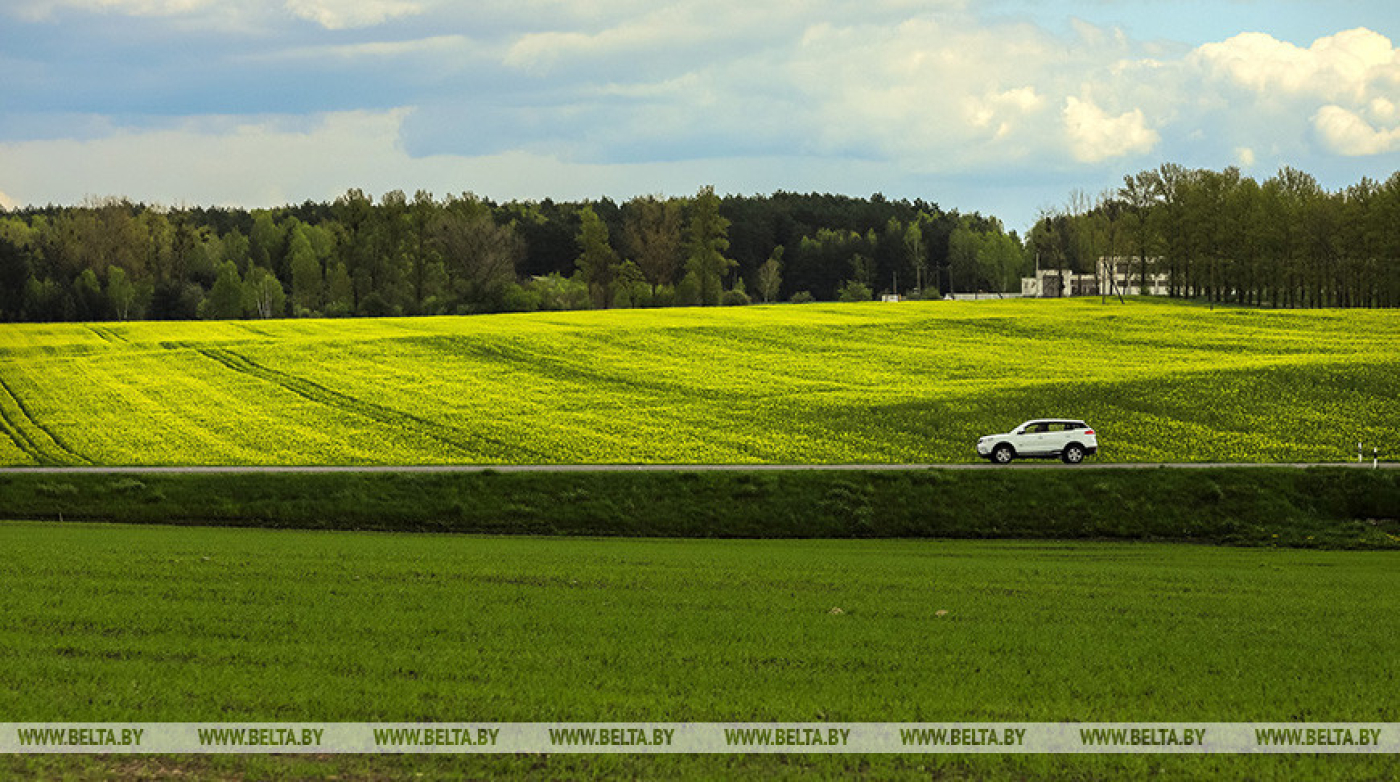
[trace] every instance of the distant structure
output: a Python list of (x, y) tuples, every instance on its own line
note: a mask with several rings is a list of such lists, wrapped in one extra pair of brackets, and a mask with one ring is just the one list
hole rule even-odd
[(1023, 294), (1012, 292), (995, 292), (977, 291), (979, 292), (961, 293), (951, 293), (945, 294), (942, 298), (946, 301), (973, 301), (1003, 299), (1014, 298), (1021, 298)]
[(1065, 270), (1036, 268), (1035, 276), (1021, 278), (1021, 296), (1031, 298), (1052, 298), (1097, 295), (1133, 295), (1142, 294), (1164, 296), (1169, 294), (1168, 274), (1155, 272), (1159, 258), (1147, 258), (1148, 272), (1145, 288), (1142, 284), (1140, 262), (1134, 257), (1099, 257), (1096, 273), (1073, 273)]

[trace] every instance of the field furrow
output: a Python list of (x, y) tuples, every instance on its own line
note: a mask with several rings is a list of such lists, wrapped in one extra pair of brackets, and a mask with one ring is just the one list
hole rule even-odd
[(0, 377), (0, 416), (4, 421), (5, 430), (16, 446), (39, 464), (65, 464), (90, 463), (90, 460), (68, 447), (55, 433), (51, 432), (36, 420), (23, 399), (15, 394), (4, 379)]
[(106, 342), (111, 343), (123, 343), (128, 341), (112, 328), (90, 324), (87, 327), (91, 332)]
[(491, 444), (487, 438), (478, 436), (488, 448), (466, 444), (449, 437), (438, 423), (351, 396), (292, 374), (265, 367), (231, 350), (215, 348), (204, 348), (197, 351), (231, 370), (249, 375), (281, 387), (312, 402), (341, 410), (410, 433), (413, 438), (428, 440), (450, 450), (449, 457), (470, 458), (487, 450)]
[(0, 441), (0, 458), (10, 463), (25, 464), (47, 464), (38, 449), (20, 427), (11, 421), (11, 408), (14, 399), (7, 394), (6, 399), (0, 399), (0, 426), (8, 442)]

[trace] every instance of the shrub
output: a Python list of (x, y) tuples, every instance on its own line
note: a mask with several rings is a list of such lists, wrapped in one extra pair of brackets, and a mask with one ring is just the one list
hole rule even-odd
[(724, 292), (720, 303), (724, 306), (745, 306), (751, 303), (750, 297), (742, 290), (735, 289)]
[(340, 302), (334, 302), (326, 305), (324, 312), (325, 317), (332, 318), (349, 317), (352, 313), (351, 307), (348, 303)]
[(871, 301), (873, 297), (873, 293), (870, 287), (864, 284), (854, 280), (849, 280), (838, 290), (838, 301), (845, 302), (866, 302)]
[(378, 291), (372, 291), (360, 300), (359, 313), (362, 317), (386, 317), (396, 314), (393, 308)]
[(108, 487), (111, 492), (120, 494), (125, 493), (138, 493), (145, 490), (145, 484), (135, 479), (127, 478), (111, 483)]
[(541, 296), (538, 291), (526, 288), (518, 284), (512, 283), (505, 288), (503, 298), (503, 309), (508, 312), (531, 312), (539, 310), (541, 306)]

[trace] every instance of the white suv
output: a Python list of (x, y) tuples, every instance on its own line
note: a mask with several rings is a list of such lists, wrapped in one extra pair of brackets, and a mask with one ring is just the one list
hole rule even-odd
[(998, 464), (1006, 464), (1017, 458), (1061, 458), (1065, 463), (1078, 464), (1086, 456), (1096, 454), (1098, 447), (1095, 431), (1082, 421), (1073, 419), (1036, 419), (1023, 423), (1008, 433), (980, 437), (977, 444), (978, 455)]

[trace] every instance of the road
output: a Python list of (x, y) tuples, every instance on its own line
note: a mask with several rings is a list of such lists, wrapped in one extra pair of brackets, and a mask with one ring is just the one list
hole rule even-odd
[[(14, 474), (257, 474), (286, 473), (387, 473), (394, 472), (439, 473), (606, 472), (776, 471), (812, 470), (829, 471), (949, 469), (955, 470), (1094, 469), (1139, 469), (1172, 468), (1184, 469), (1274, 467), (1298, 468), (1327, 467), (1372, 468), (1372, 462), (1292, 463), (1088, 463), (1072, 466), (1052, 461), (1024, 461), (1003, 466), (986, 463), (934, 464), (663, 464), (421, 465), (341, 465), (287, 466), (281, 465), (127, 466), (17, 467), (0, 468), (0, 476)], [(1380, 462), (1377, 467), (1387, 469), (1400, 468), (1400, 462)]]

